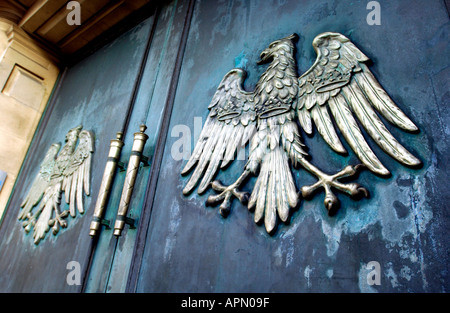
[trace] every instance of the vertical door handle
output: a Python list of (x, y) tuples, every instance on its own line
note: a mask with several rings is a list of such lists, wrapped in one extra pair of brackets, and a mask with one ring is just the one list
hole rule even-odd
[(101, 225), (105, 225), (109, 228), (109, 222), (103, 218), (109, 196), (110, 194), (112, 182), (113, 182), (117, 167), (123, 168), (123, 164), (119, 162), (119, 159), (124, 142), (122, 140), (123, 132), (118, 132), (115, 139), (111, 140), (109, 153), (104, 172), (94, 212), (93, 218), (90, 225), (90, 230), (89, 234), (93, 239), (97, 234)]
[(143, 150), (148, 137), (144, 132), (148, 128), (144, 125), (140, 125), (140, 132), (134, 134), (134, 138), (131, 155), (128, 163), (126, 176), (122, 192), (121, 198), (117, 215), (114, 227), (114, 236), (121, 236), (122, 231), (125, 225), (128, 224), (132, 227), (134, 227), (134, 220), (127, 217), (127, 214), (137, 175), (140, 164), (142, 162), (146, 165), (148, 165), (148, 158), (142, 155)]

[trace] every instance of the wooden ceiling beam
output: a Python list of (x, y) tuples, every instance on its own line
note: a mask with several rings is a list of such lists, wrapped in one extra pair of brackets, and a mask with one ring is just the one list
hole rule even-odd
[(120, 6), (126, 1), (124, 0), (115, 0), (110, 2), (95, 15), (81, 26), (60, 41), (59, 40), (58, 44), (62, 49), (74, 40), (94, 26), (100, 21)]
[(37, 0), (33, 5), (28, 11), (20, 22), (19, 26), (29, 33), (33, 33), (44, 23), (63, 7), (67, 4), (68, 0)]
[[(14, 3), (17, 13), (12, 17), (16, 22), (18, 26), (34, 39), (46, 45), (49, 50), (53, 51), (55, 55), (66, 56), (68, 57), (94, 41), (103, 34), (130, 15), (136, 11), (151, 3), (155, 4), (160, 1), (154, 0), (77, 0), (81, 6), (81, 25), (69, 25), (66, 20), (70, 10), (66, 7), (69, 0), (1, 0), (0, 13), (1, 13), (3, 2)], [(12, 4), (2, 10), (11, 15)]]

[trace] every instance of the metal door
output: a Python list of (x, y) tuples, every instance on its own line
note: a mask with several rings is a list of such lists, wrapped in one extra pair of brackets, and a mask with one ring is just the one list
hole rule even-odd
[[(134, 84), (152, 25), (152, 17), (115, 41), (79, 63), (67, 69), (60, 79), (59, 87), (54, 94), (54, 100), (49, 106), (35, 136), (1, 225), (1, 243), (2, 258), (0, 265), (2, 274), (0, 278), (0, 289), (5, 292), (77, 292), (81, 290), (82, 279), (75, 281), (74, 285), (68, 284), (66, 278), (72, 267), (67, 265), (77, 261), (83, 279), (88, 267), (93, 241), (89, 236), (89, 226), (109, 148), (109, 140), (115, 138), (116, 132), (121, 131), (126, 119)], [(90, 196), (84, 198), (85, 213), (74, 218), (67, 218), (68, 227), (61, 229), (55, 237), (50, 230), (38, 244), (34, 243), (32, 231), (27, 235), (18, 219), (21, 204), (39, 170), (40, 163), (51, 145), (58, 142), (63, 144), (67, 131), (80, 125), (94, 134), (94, 151), (92, 156)], [(65, 210), (67, 205), (63, 199), (61, 203), (61, 211)], [(128, 132), (132, 132), (134, 127), (130, 126)]]
[[(128, 148), (124, 147), (121, 160), (125, 163), (130, 159), (134, 133), (139, 131), (139, 125), (147, 125), (146, 133), (149, 137), (142, 155), (149, 159), (147, 166), (141, 165), (134, 187), (129, 207), (128, 218), (134, 219), (135, 227), (125, 226), (121, 236), (117, 238), (113, 235), (113, 224), (110, 229), (104, 227), (92, 257), (88, 277), (84, 290), (86, 292), (125, 292), (136, 243), (136, 234), (141, 226), (141, 219), (143, 204), (147, 193), (150, 174), (153, 170), (153, 157), (159, 143), (162, 126), (164, 129), (164, 117), (167, 113), (167, 105), (172, 94), (173, 76), (178, 71), (179, 65), (176, 61), (179, 57), (179, 52), (183, 47), (182, 36), (188, 13), (188, 6), (179, 1), (170, 1), (158, 8), (151, 20), (152, 28), (148, 29), (150, 37), (147, 60), (141, 69), (142, 78), (136, 91), (136, 97), (128, 128), (130, 129), (128, 136), (125, 140), (125, 144), (129, 143)], [(120, 171), (117, 176), (111, 190), (111, 195), (105, 217), (112, 225), (115, 220), (127, 171)]]

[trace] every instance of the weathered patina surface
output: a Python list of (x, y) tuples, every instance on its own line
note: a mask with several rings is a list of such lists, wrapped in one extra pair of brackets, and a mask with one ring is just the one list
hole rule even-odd
[[(444, 1), (381, 1), (381, 25), (367, 25), (367, 1), (279, 1), (195, 0), (193, 8), (188, 1), (172, 1), (162, 6), (155, 21), (152, 17), (68, 70), (62, 83), (53, 108), (47, 112), (24, 166), (0, 230), (0, 291), (80, 291), (81, 287), (66, 285), (67, 262), (78, 261), (83, 269), (84, 291), (121, 291), (158, 292), (448, 292), (449, 280), (448, 264), (449, 194), (447, 186), (449, 174), (449, 130), (448, 91), (449, 19)], [(191, 152), (201, 127), (194, 130), (195, 121), (206, 121), (208, 105), (224, 74), (236, 66), (249, 72), (244, 88), (252, 91), (266, 67), (256, 65), (260, 53), (274, 40), (296, 32), (300, 36), (295, 57), (300, 75), (311, 67), (316, 55), (311, 44), (315, 36), (326, 31), (343, 33), (374, 62), (369, 67), (384, 89), (421, 131), (417, 133), (408, 133), (386, 124), (388, 129), (403, 145), (423, 162), (422, 168), (408, 168), (393, 160), (369, 140), (369, 145), (393, 175), (385, 179), (363, 170), (357, 181), (369, 189), (371, 197), (357, 202), (340, 195), (341, 209), (331, 218), (323, 208), (323, 196), (299, 203), (286, 224), (282, 223), (272, 235), (267, 234), (263, 225), (254, 225), (252, 212), (235, 200), (230, 215), (224, 220), (214, 208), (205, 207), (205, 201), (211, 193), (183, 195), (182, 191), (189, 178), (179, 175), (187, 161), (172, 157), (172, 148), (181, 134), (172, 132), (177, 124), (191, 130)], [(57, 235), (57, 240), (49, 236), (36, 247), (31, 236), (24, 235), (17, 217), (22, 200), (48, 147), (72, 127), (79, 124), (94, 132), (96, 151), (92, 162), (91, 196), (85, 199), (86, 215), (70, 224)], [(126, 163), (130, 155), (132, 139), (140, 124), (146, 124), (149, 138), (143, 154), (150, 157), (150, 166), (141, 168), (136, 180), (128, 216), (136, 219), (138, 227), (135, 231), (126, 227), (119, 241), (104, 227), (93, 250), (89, 234), (89, 227), (110, 143), (123, 124), (148, 38), (152, 41), (124, 140), (121, 162)], [(323, 139), (314, 131), (312, 136), (302, 135), (316, 166), (330, 174), (359, 161), (351, 151), (348, 156), (339, 156), (327, 147)], [(105, 218), (114, 221), (126, 172), (117, 172)], [(246, 162), (237, 160), (216, 177), (224, 183), (231, 184), (243, 170)], [(381, 265), (381, 285), (368, 286), (366, 265), (373, 260)], [(301, 170), (294, 173), (296, 188), (314, 183), (315, 177)], [(243, 189), (248, 192), (256, 181), (252, 177)]]
[[(300, 35), (297, 54), (300, 74), (311, 66), (315, 56), (311, 43), (316, 34), (326, 31), (339, 32), (347, 36), (373, 60), (372, 71), (388, 93), (421, 130), (418, 134), (408, 134), (388, 125), (393, 134), (424, 163), (421, 169), (413, 169), (402, 166), (385, 155), (374, 144), (370, 144), (393, 175), (386, 180), (366, 171), (361, 174), (358, 182), (369, 188), (372, 197), (356, 202), (341, 196), (342, 208), (335, 217), (329, 217), (323, 209), (322, 200), (302, 201), (300, 208), (293, 213), (290, 224), (281, 226), (273, 236), (267, 235), (263, 226), (254, 227), (252, 213), (235, 200), (228, 219), (221, 218), (216, 209), (205, 208), (204, 204), (209, 194), (184, 196), (180, 191), (190, 178), (174, 175), (183, 169), (187, 161), (174, 161), (170, 153), (171, 146), (180, 138), (170, 138), (167, 142), (151, 218), (137, 291), (276, 292), (338, 291), (365, 292), (448, 291), (448, 209), (449, 193), (445, 185), (448, 177), (448, 111), (448, 17), (444, 2), (398, 1), (381, 1), (381, 26), (368, 26), (366, 1), (268, 1), (263, 4), (259, 1), (197, 1), (188, 41), (170, 127), (181, 124), (194, 125), (193, 118), (200, 116), (205, 121), (207, 114), (206, 108), (224, 74), (237, 65), (250, 72), (246, 84), (247, 90), (252, 90), (265, 68), (255, 65), (261, 51), (272, 41), (295, 32)], [(357, 160), (352, 153), (347, 157), (341, 157), (325, 147), (325, 142), (317, 135), (304, 137), (317, 166), (331, 173)], [(381, 286), (368, 286), (366, 264), (375, 260), (381, 264)], [(237, 161), (217, 177), (227, 184), (231, 184), (243, 170), (245, 163)], [(301, 170), (295, 177), (297, 187), (314, 182), (314, 178)], [(167, 197), (167, 190), (172, 190), (173, 196)], [(253, 187), (254, 180), (247, 183)]]
[[(101, 49), (97, 53), (68, 69), (56, 97), (53, 109), (47, 111), (42, 124), (42, 136), (35, 138), (31, 148), (34, 153), (28, 155), (13, 196), (10, 201), (7, 213), (2, 221), (0, 232), (0, 250), (3, 256), (0, 262), (0, 290), (6, 292), (76, 292), (81, 290), (81, 286), (69, 286), (66, 282), (66, 277), (69, 272), (66, 266), (71, 261), (79, 262), (83, 273), (87, 269), (92, 243), (89, 233), (89, 226), (102, 177), (102, 173), (109, 149), (109, 140), (113, 138), (125, 120), (127, 108), (145, 45), (152, 23), (148, 20)], [(57, 236), (48, 236), (36, 246), (32, 234), (24, 235), (22, 224), (18, 219), (21, 203), (39, 169), (39, 165), (51, 144), (63, 141), (67, 130), (82, 123), (84, 128), (93, 131), (95, 142), (95, 153), (92, 158), (91, 187), (91, 196), (84, 199), (85, 213), (77, 219), (71, 219), (65, 229), (61, 229)], [(63, 200), (61, 204), (61, 211), (67, 210), (70, 206)]]

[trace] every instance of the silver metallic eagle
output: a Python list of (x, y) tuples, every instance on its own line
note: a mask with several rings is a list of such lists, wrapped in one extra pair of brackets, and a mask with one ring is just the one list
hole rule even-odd
[[(24, 220), (23, 226), (28, 233), (34, 226), (33, 236), (35, 244), (38, 244), (45, 236), (52, 226), (54, 236), (59, 232), (59, 227), (67, 228), (67, 222), (63, 220), (70, 214), (72, 217), (76, 217), (76, 209), (80, 214), (84, 213), (83, 198), (83, 190), (86, 195), (90, 195), (90, 176), (91, 160), (94, 149), (94, 138), (92, 132), (83, 130), (81, 125), (70, 130), (66, 136), (66, 143), (59, 153), (61, 147), (60, 143), (51, 145), (45, 157), (40, 166), (40, 169), (26, 197), (21, 206), (23, 208), (19, 215), (19, 220)], [(65, 199), (69, 206), (69, 210), (61, 212), (59, 208), (62, 192), (65, 192)], [(33, 208), (39, 204), (38, 209), (33, 213)]]
[[(405, 165), (416, 166), (421, 162), (403, 147), (387, 129), (376, 113), (376, 110), (391, 123), (406, 131), (416, 131), (417, 127), (395, 104), (380, 85), (365, 64), (369, 59), (346, 37), (338, 33), (327, 32), (317, 36), (312, 43), (318, 57), (310, 69), (298, 78), (293, 44), (299, 37), (295, 34), (273, 42), (261, 54), (258, 64), (271, 63), (258, 82), (253, 92), (246, 92), (242, 86), (247, 73), (241, 69), (234, 69), (227, 73), (220, 84), (208, 108), (210, 112), (191, 157), (182, 171), (183, 175), (195, 169), (183, 191), (187, 196), (199, 183), (198, 193), (202, 195), (210, 186), (219, 194), (209, 196), (207, 204), (221, 203), (220, 212), (224, 217), (229, 213), (232, 197), (236, 197), (254, 211), (254, 219), (257, 224), (263, 219), (267, 232), (272, 233), (276, 227), (278, 218), (284, 222), (288, 220), (291, 209), (297, 206), (301, 197), (310, 197), (317, 188), (323, 187), (325, 191), (324, 203), (330, 215), (335, 214), (340, 203), (331, 188), (347, 193), (355, 199), (368, 195), (368, 191), (357, 183), (342, 183), (338, 179), (354, 176), (363, 165), (374, 173), (384, 176), (390, 173), (368, 145), (357, 123), (357, 119), (373, 140), (389, 155)], [(348, 144), (361, 161), (359, 165), (346, 167), (341, 171), (333, 175), (326, 174), (309, 162), (302, 141), (298, 125), (308, 134), (312, 134), (314, 124), (318, 132), (333, 150), (342, 154), (347, 153), (336, 131), (333, 120)], [(218, 181), (213, 181), (218, 169), (227, 166), (233, 159), (238, 148), (250, 142), (249, 157), (242, 174), (231, 186), (224, 186)], [(314, 185), (302, 187), (299, 194), (296, 189), (289, 162), (296, 168), (301, 166), (319, 179)], [(250, 174), (258, 176), (251, 195), (237, 190)]]

